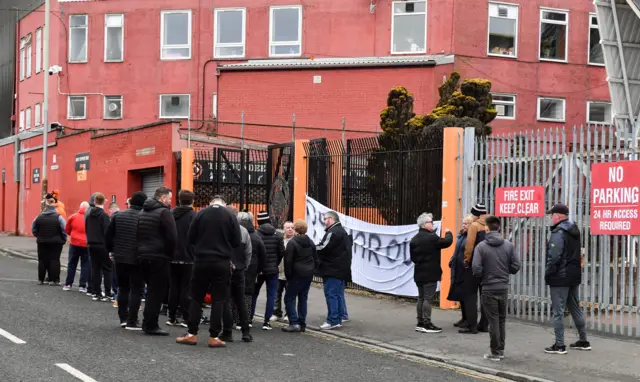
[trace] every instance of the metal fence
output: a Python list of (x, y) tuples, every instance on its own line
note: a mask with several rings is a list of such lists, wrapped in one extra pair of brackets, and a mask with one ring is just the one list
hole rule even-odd
[[(584, 258), (583, 276), (580, 290), (582, 306), (586, 316), (588, 329), (627, 336), (640, 336), (640, 316), (637, 311), (640, 293), (640, 268), (637, 261), (638, 238), (634, 236), (591, 236), (589, 228), (591, 184), (591, 164), (638, 159), (637, 140), (632, 129), (606, 125), (589, 125), (571, 128), (544, 129), (531, 132), (468, 139), (473, 133), (472, 128), (465, 131), (463, 150), (458, 157), (459, 166), (464, 166), (463, 187), (472, 188), (467, 202), (483, 201), (493, 214), (495, 201), (495, 187), (543, 186), (545, 190), (545, 208), (561, 201), (569, 206), (571, 220), (575, 221), (580, 229)], [(542, 322), (551, 320), (551, 299), (544, 279), (545, 269), (546, 246), (549, 236), (550, 218), (506, 218), (502, 219), (504, 235), (515, 244), (522, 261), (522, 270), (512, 279), (509, 290), (509, 313), (519, 318)], [(464, 157), (473, 153), (473, 159), (470, 166), (466, 166)]]

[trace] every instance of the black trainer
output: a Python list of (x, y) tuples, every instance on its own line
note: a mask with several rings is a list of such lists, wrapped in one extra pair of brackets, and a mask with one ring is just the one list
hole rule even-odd
[(561, 354), (559, 355), (567, 354), (566, 346), (559, 346), (555, 344), (545, 349), (545, 353), (550, 354)]
[(430, 323), (430, 324), (425, 325), (424, 327), (426, 331), (426, 333), (438, 333), (442, 332), (442, 329)]
[(253, 336), (249, 333), (247, 332), (242, 334), (242, 341), (245, 342), (252, 342), (253, 340)]
[(579, 341), (569, 345), (570, 349), (586, 351), (590, 351), (591, 350), (591, 346), (589, 342), (587, 341), (583, 341), (579, 340)]
[(130, 322), (126, 324), (125, 329), (125, 330), (134, 331), (142, 331), (142, 329), (139, 322), (136, 322), (132, 323)]
[(167, 326), (178, 326), (181, 324), (174, 318), (170, 318), (166, 323)]
[(154, 329), (148, 330), (144, 330), (144, 333), (148, 335), (155, 336), (168, 336), (169, 334), (168, 332), (161, 330), (159, 327)]
[(224, 342), (234, 342), (232, 333), (223, 333), (223, 334), (219, 336), (219, 339)]

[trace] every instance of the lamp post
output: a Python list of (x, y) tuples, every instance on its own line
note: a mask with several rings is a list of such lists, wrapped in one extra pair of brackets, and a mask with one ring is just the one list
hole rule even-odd
[(46, 0), (45, 3), (44, 38), (43, 45), (43, 60), (44, 58), (43, 69), (44, 86), (43, 97), (43, 157), (41, 173), (42, 181), (42, 197), (47, 193), (48, 185), (47, 171), (48, 137), (49, 124), (48, 120), (49, 92), (49, 77), (47, 74), (49, 69), (50, 63), (49, 45), (50, 41), (50, 0)]

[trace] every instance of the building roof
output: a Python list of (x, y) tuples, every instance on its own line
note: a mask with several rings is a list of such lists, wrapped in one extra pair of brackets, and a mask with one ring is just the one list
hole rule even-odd
[(220, 71), (246, 70), (287, 70), (321, 68), (354, 68), (377, 67), (430, 66), (449, 64), (454, 62), (454, 55), (425, 55), (423, 56), (402, 56), (380, 57), (357, 57), (335, 58), (309, 58), (289, 59), (249, 60), (243, 63), (225, 64), (218, 67)]

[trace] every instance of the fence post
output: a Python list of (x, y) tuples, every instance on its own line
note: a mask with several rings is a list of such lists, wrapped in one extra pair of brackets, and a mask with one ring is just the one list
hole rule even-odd
[[(457, 159), (463, 149), (462, 138), (464, 131), (462, 128), (444, 128), (443, 150), (442, 209), (441, 234), (443, 234), (445, 229), (449, 229), (455, 234), (457, 216), (456, 218), (458, 199), (456, 183), (460, 177), (458, 173)], [(442, 251), (441, 262), (442, 274), (440, 286), (440, 307), (444, 309), (451, 309), (455, 306), (454, 302), (447, 300), (447, 296), (449, 292), (451, 276), (448, 264), (455, 250), (455, 245), (453, 245)]]
[(180, 185), (181, 189), (193, 191), (193, 180), (194, 182), (193, 173), (193, 169), (194, 151), (189, 148), (181, 150), (181, 183)]
[(477, 196), (476, 189), (476, 180), (474, 176), (475, 142), (475, 128), (469, 127), (464, 129), (464, 144), (462, 153), (464, 154), (462, 157), (463, 165), (462, 184), (460, 185), (462, 188), (462, 203), (461, 210), (463, 216), (469, 211), (474, 203)]
[(309, 141), (301, 140), (295, 141), (294, 158), (294, 179), (293, 202), (293, 219), (296, 220), (300, 219), (302, 220), (306, 220), (306, 197), (307, 193), (308, 171), (307, 159), (305, 156), (305, 151), (303, 143)]
[(350, 208), (351, 181), (351, 140), (347, 140), (346, 143), (346, 193), (345, 202), (343, 203), (344, 207), (344, 214), (349, 216)]

